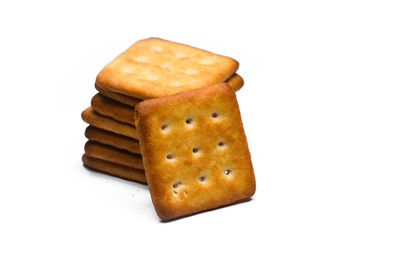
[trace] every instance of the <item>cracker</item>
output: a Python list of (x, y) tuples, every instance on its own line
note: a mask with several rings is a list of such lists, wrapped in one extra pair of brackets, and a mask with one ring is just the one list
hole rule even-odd
[(233, 90), (226, 84), (218, 84), (211, 87), (187, 91), (173, 95), (144, 101), (138, 104), (135, 109), (135, 117), (144, 166), (151, 196), (156, 211), (161, 219), (168, 220), (230, 204), (251, 197), (255, 191), (255, 179), (251, 159), (236, 97)]
[(100, 94), (96, 94), (91, 101), (91, 106), (94, 111), (100, 114), (111, 118), (120, 122), (126, 123), (134, 125), (134, 108), (130, 106), (123, 104), (104, 96)]
[(118, 134), (126, 136), (132, 138), (137, 139), (137, 136), (136, 129), (134, 126), (116, 121), (112, 119), (101, 115), (93, 111), (94, 110), (90, 107), (83, 111), (81, 115), (83, 120), (87, 123), (98, 128), (99, 128)]
[(142, 170), (131, 168), (103, 160), (95, 158), (90, 157), (85, 154), (82, 156), (82, 160), (85, 166), (94, 170), (100, 171), (109, 174), (122, 178), (142, 183), (146, 183), (145, 172)]
[(137, 169), (143, 169), (143, 163), (141, 155), (132, 153), (106, 145), (92, 141), (88, 141), (85, 145), (85, 153), (87, 156), (104, 160), (118, 164)]
[(142, 99), (153, 98), (173, 94), (179, 92), (207, 86), (226, 81), (231, 76), (235, 73), (239, 66), (238, 62), (231, 58), (219, 55), (200, 49), (190, 46), (157, 38), (148, 38), (137, 42), (130, 47), (103, 68), (96, 78), (96, 84), (105, 90)]
[(88, 126), (85, 131), (85, 135), (89, 140), (112, 146), (121, 149), (126, 150), (132, 153), (140, 154), (140, 148), (138, 140), (133, 139), (122, 135), (120, 135), (104, 130), (92, 126)]

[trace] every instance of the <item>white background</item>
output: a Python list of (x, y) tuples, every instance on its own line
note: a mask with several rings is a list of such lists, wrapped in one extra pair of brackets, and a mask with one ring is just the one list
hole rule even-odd
[[(0, 206), (0, 266), (331, 266), (400, 266), (400, 7), (398, 1), (181, 1), (141, 1), (64, 1), (1, 1), (0, 8), (1, 153)], [(238, 73), (244, 77), (245, 84), (238, 97), (257, 179), (257, 191), (252, 201), (166, 223), (160, 222), (155, 212), (146, 186), (90, 171), (82, 167), (85, 123), (81, 121), (80, 114), (95, 93), (94, 79), (103, 66), (137, 40), (152, 36), (182, 42), (235, 58), (241, 63)]]

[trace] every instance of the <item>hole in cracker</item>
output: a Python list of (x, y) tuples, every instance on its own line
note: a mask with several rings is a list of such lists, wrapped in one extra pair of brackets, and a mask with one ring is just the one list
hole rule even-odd
[(219, 141), (217, 145), (219, 146), (217, 147), (224, 147), (225, 146), (225, 142), (222, 140), (220, 141)]
[(178, 192), (174, 190), (173, 189), (173, 194), (176, 195), (178, 194)]
[(186, 69), (185, 74), (191, 75), (194, 75), (198, 73), (196, 70), (187, 70)]
[(185, 195), (187, 195), (187, 191), (185, 189), (184, 194)]
[(232, 170), (228, 168), (229, 169), (225, 169), (224, 174), (228, 176), (231, 175), (232, 171)]
[(192, 150), (193, 153), (196, 154), (200, 151), (200, 147), (194, 147)]
[(149, 60), (145, 57), (137, 57), (133, 59), (137, 62), (144, 63), (145, 63)]
[(189, 125), (193, 124), (193, 118), (190, 118), (190, 117), (186, 119), (185, 122), (188, 126)]
[(219, 114), (215, 111), (211, 113), (212, 118), (217, 119), (219, 116)]
[(169, 160), (173, 160), (175, 157), (176, 156), (172, 153), (168, 153), (170, 154), (167, 154), (166, 158)]
[(206, 179), (206, 176), (205, 175), (201, 175), (198, 179), (201, 183), (204, 183)]
[(173, 184), (173, 188), (175, 189), (182, 185), (182, 182), (181, 181), (177, 181)]
[(168, 125), (169, 124), (165, 123), (161, 125), (160, 129), (163, 131), (167, 131), (168, 129)]

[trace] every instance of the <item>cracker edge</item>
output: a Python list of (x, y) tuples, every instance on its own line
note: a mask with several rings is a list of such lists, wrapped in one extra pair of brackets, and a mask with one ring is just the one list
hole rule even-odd
[[(85, 154), (83, 154), (81, 159), (85, 167), (93, 171), (100, 172), (104, 174), (107, 174), (118, 178), (126, 180), (140, 183), (147, 186), (147, 182), (144, 170), (134, 169), (136, 168), (130, 168), (126, 166), (110, 162), (104, 160), (91, 157), (90, 157)], [(117, 174), (105, 169), (109, 167), (116, 168), (122, 171), (122, 172), (126, 172), (135, 173), (135, 177), (123, 174), (124, 175)], [(101, 165), (100, 167), (98, 166)]]

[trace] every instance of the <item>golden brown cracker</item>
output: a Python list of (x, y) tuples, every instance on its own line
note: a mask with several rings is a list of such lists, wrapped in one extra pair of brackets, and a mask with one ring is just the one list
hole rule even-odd
[(92, 126), (88, 126), (85, 131), (85, 135), (89, 140), (112, 146), (121, 149), (126, 150), (132, 153), (140, 154), (140, 148), (138, 140), (121, 135), (97, 128)]
[(182, 92), (174, 95), (144, 101), (138, 104), (135, 109), (136, 123), (148, 185), (156, 211), (161, 219), (167, 220), (230, 204), (251, 197), (255, 191), (255, 179), (250, 155), (237, 101), (234, 92), (228, 85), (223, 83), (206, 88)]
[(146, 183), (145, 173), (143, 170), (131, 168), (129, 167), (117, 164), (100, 159), (90, 157), (85, 154), (81, 157), (84, 165), (92, 169), (99, 171), (116, 176), (122, 178), (142, 183)]
[(157, 38), (148, 38), (135, 43), (103, 68), (96, 78), (96, 84), (105, 90), (142, 99), (154, 98), (188, 90), (199, 88), (223, 82), (233, 75), (239, 67), (239, 63), (234, 59), (224, 56), (219, 55), (194, 47)]
[(84, 121), (89, 124), (98, 128), (99, 128), (118, 134), (126, 136), (132, 138), (137, 139), (137, 136), (136, 129), (134, 126), (124, 123), (119, 122), (107, 117), (101, 115), (93, 111), (92, 107), (88, 108), (82, 112), (81, 116)]
[(92, 141), (88, 141), (85, 145), (85, 154), (91, 157), (100, 159), (104, 160), (129, 167), (137, 169), (143, 169), (143, 163), (141, 155), (132, 153), (107, 145)]

